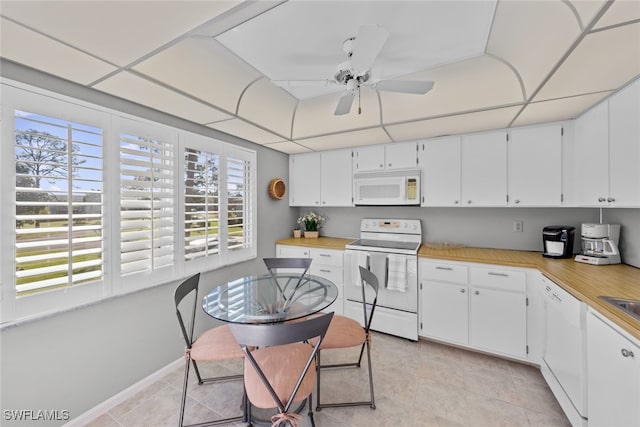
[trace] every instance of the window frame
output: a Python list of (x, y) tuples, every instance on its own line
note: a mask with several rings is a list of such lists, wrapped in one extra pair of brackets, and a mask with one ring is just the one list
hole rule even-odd
[[(193, 272), (204, 272), (256, 258), (257, 252), (257, 157), (256, 151), (216, 139), (106, 108), (42, 89), (0, 78), (0, 88), (2, 103), (0, 113), (0, 135), (3, 141), (11, 141), (0, 146), (0, 186), (9, 190), (0, 192), (0, 272), (0, 284), (2, 296), (0, 324), (4, 325), (23, 320), (41, 317), (151, 287), (167, 284)], [(17, 297), (15, 285), (16, 255), (15, 229), (16, 197), (15, 150), (14, 145), (15, 109), (102, 128), (103, 135), (103, 278), (99, 281)], [(120, 134), (129, 130), (147, 131), (153, 137), (168, 138), (173, 145), (174, 201), (174, 267), (152, 271), (148, 274), (134, 274), (127, 276), (121, 275), (120, 254), (121, 243), (120, 236)], [(248, 199), (250, 210), (250, 247), (232, 251), (222, 250), (214, 263), (210, 256), (196, 263), (184, 263), (184, 162), (183, 155), (185, 146), (196, 142), (208, 151), (219, 150), (225, 174), (227, 158), (231, 156), (248, 161), (250, 177)], [(221, 206), (225, 205), (224, 236), (226, 240), (226, 174), (220, 183)]]

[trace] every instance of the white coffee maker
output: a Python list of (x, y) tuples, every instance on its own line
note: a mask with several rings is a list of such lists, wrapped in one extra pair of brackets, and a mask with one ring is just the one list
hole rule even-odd
[(618, 248), (620, 229), (620, 224), (604, 224), (586, 223), (581, 225), (581, 254), (576, 255), (575, 261), (596, 265), (620, 264), (621, 260)]

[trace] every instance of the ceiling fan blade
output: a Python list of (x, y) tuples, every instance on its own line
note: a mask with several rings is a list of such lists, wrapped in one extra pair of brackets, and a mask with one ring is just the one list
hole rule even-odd
[(380, 52), (389, 35), (388, 31), (381, 27), (376, 25), (366, 25), (360, 27), (357, 35), (354, 41), (353, 52), (351, 59), (353, 69), (358, 73), (363, 73), (370, 69), (374, 61)]
[(419, 81), (397, 80), (384, 80), (373, 85), (379, 90), (397, 92), (412, 94), (425, 94), (431, 90), (435, 83), (431, 81)]
[(347, 93), (340, 98), (337, 105), (335, 110), (334, 115), (344, 115), (349, 113), (351, 109), (355, 96), (353, 93)]

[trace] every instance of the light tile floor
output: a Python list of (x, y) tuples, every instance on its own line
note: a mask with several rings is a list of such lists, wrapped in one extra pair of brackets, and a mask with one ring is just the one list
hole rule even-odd
[[(327, 408), (314, 414), (317, 427), (438, 426), (563, 426), (571, 426), (537, 368), (527, 365), (423, 340), (416, 343), (387, 335), (373, 333), (372, 348), (376, 410), (367, 407)], [(183, 371), (181, 367), (90, 423), (90, 427), (177, 426)], [(239, 414), (242, 389), (240, 380), (226, 383), (197, 386), (193, 381), (189, 388), (186, 424)], [(322, 374), (322, 402), (341, 398), (366, 400), (368, 391), (366, 363), (362, 368), (324, 370)], [(241, 364), (234, 361), (200, 366), (205, 373), (241, 372)], [(330, 363), (357, 357), (357, 353), (350, 350), (323, 351), (322, 363)], [(301, 427), (311, 426), (305, 407)], [(239, 422), (229, 426), (244, 426)]]

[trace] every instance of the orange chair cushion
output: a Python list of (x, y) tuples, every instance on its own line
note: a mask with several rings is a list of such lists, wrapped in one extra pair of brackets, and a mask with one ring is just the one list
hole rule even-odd
[(223, 325), (206, 331), (196, 339), (192, 346), (191, 353), (191, 358), (196, 361), (207, 361), (222, 360), (245, 357), (242, 351), (228, 325)]
[[(286, 345), (262, 348), (252, 351), (251, 353), (260, 367), (279, 398), (286, 405), (289, 398), (313, 350), (310, 345), (302, 343), (294, 343)], [(275, 408), (277, 405), (248, 359), (245, 357), (244, 370), (244, 380), (248, 399), (258, 408)], [(313, 360), (304, 378), (300, 387), (293, 400), (295, 402), (304, 400), (313, 390), (315, 386), (315, 364)]]
[(320, 347), (320, 349), (343, 348), (348, 348), (362, 345), (366, 339), (366, 334), (364, 328), (356, 321), (347, 317), (335, 314), (330, 323), (329, 327)]

